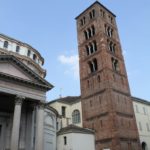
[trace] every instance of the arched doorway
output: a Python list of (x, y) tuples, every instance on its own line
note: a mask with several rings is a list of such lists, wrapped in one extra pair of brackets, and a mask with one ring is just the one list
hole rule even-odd
[(142, 142), (142, 150), (147, 150), (147, 146), (146, 142)]

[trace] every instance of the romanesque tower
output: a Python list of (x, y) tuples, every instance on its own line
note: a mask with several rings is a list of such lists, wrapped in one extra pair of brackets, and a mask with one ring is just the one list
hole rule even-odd
[(115, 19), (115, 15), (105, 7), (97, 1), (89, 7), (76, 18), (77, 22), (78, 44), (79, 48), (80, 70), (81, 95), (81, 99), (83, 112), (83, 127), (91, 128), (95, 130), (95, 136), (96, 150), (140, 150), (139, 140), (137, 128), (136, 124), (128, 81), (128, 80), (121, 48), (120, 39), (119, 41), (118, 31)]

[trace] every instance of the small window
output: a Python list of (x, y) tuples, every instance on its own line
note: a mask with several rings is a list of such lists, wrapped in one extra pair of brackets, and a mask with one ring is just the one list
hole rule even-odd
[(33, 54), (33, 59), (35, 62), (37, 58), (36, 54)]
[(56, 126), (56, 130), (59, 130), (59, 123), (57, 121)]
[(85, 20), (86, 20), (84, 16), (80, 21), (80, 25), (83, 26), (85, 24)]
[(89, 65), (91, 73), (92, 73), (98, 70), (98, 67), (96, 58), (94, 59), (93, 60), (89, 62)]
[(113, 17), (109, 16), (110, 23), (113, 23)]
[(93, 25), (91, 28), (92, 32), (92, 36), (96, 35), (95, 34), (95, 27)]
[(72, 114), (72, 120), (73, 124), (77, 124), (81, 122), (80, 114), (79, 110), (74, 110)]
[(86, 40), (87, 40), (93, 36), (95, 35), (95, 28), (93, 24), (91, 27), (84, 31), (84, 35)]
[(86, 31), (84, 31), (84, 35), (86, 40), (88, 39), (88, 32)]
[(67, 138), (68, 137), (64, 136), (64, 145), (67, 145)]
[(90, 28), (86, 29), (88, 30), (88, 37), (91, 38), (92, 37), (92, 33), (93, 33)]
[(16, 52), (19, 53), (20, 49), (20, 47), (18, 46), (16, 46)]
[(89, 13), (90, 19), (93, 19), (95, 16), (95, 10), (94, 9)]
[(90, 55), (90, 50), (89, 46), (86, 45), (86, 49), (87, 55)]
[(64, 106), (62, 106), (61, 110), (62, 108), (62, 116), (65, 117), (66, 117), (66, 107)]
[(100, 12), (102, 17), (105, 18), (105, 13), (101, 8)]
[(97, 51), (97, 45), (96, 41), (91, 42), (93, 43), (89, 43), (88, 47), (86, 44), (86, 49), (87, 55), (89, 55)]
[(94, 51), (97, 51), (97, 44), (95, 40), (93, 43)]
[(8, 48), (8, 41), (4, 41), (4, 46), (2, 47), (7, 48)]
[(112, 58), (112, 67), (115, 71), (119, 71), (119, 64), (117, 59)]
[(116, 49), (116, 45), (112, 42), (110, 42), (109, 45), (109, 50), (113, 53), (115, 54)]
[(29, 51), (28, 49), (27, 56), (30, 57), (31, 53), (30, 49)]

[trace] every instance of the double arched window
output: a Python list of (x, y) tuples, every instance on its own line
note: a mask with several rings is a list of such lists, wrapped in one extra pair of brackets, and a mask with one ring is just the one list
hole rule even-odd
[(95, 16), (95, 10), (94, 9), (89, 13), (90, 19), (93, 19)]
[(84, 35), (86, 40), (87, 40), (95, 35), (95, 28), (93, 24), (91, 27), (84, 31)]
[(77, 124), (81, 122), (80, 113), (80, 111), (78, 110), (74, 110), (72, 114), (72, 122), (73, 124)]
[(116, 49), (116, 43), (115, 45), (112, 41), (108, 43), (109, 45), (109, 50), (113, 53), (115, 53)]
[(87, 45), (86, 46), (87, 55), (91, 55), (93, 53), (97, 51), (97, 45), (96, 41), (93, 41)]
[(97, 59), (95, 57), (93, 60), (88, 62), (89, 67), (90, 71), (90, 73), (92, 73), (98, 70), (98, 68)]
[(113, 35), (113, 29), (110, 27), (106, 25), (105, 26), (105, 30), (106, 34), (108, 37), (112, 37)]
[(119, 64), (118, 60), (112, 57), (111, 59), (112, 61), (112, 67), (115, 71), (119, 71)]

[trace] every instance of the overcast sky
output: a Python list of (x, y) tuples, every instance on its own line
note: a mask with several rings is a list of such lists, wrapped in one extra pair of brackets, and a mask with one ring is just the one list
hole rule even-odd
[[(47, 71), (47, 75), (46, 79), (55, 86), (53, 90), (49, 91), (47, 95), (47, 100), (49, 101), (59, 97), (60, 93), (63, 97), (70, 95), (80, 95), (80, 88), (78, 68), (78, 49), (75, 17), (94, 2), (94, 0), (65, 0), (61, 1), (43, 0), (0, 0), (0, 32), (7, 35), (27, 43), (31, 45), (38, 50), (45, 59), (45, 63), (44, 67)], [(113, 12), (117, 17), (117, 23), (122, 46), (122, 49), (124, 53), (128, 76), (132, 95), (138, 97), (150, 100), (150, 30), (150, 0), (101, 0), (100, 2)]]

